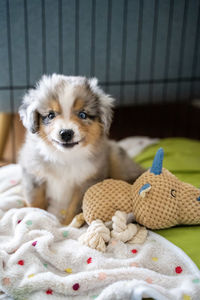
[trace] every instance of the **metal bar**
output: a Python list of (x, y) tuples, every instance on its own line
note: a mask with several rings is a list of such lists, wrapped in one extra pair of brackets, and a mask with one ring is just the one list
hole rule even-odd
[(1, 85), (0, 90), (17, 90), (28, 89), (34, 87), (32, 85), (26, 86), (28, 85), (21, 86), (17, 86), (11, 85), (13, 86), (9, 85), (11, 86), (2, 86)]
[(59, 43), (58, 48), (59, 46), (59, 73), (63, 73), (63, 24), (62, 7), (62, 0), (59, 0), (58, 5), (58, 35)]
[[(124, 0), (123, 13), (123, 25), (122, 32), (123, 30), (122, 41), (122, 50), (121, 67), (121, 81), (124, 81), (125, 79), (126, 65), (126, 61), (127, 43), (127, 22), (128, 4), (128, 0)], [(120, 95), (119, 102), (121, 105), (124, 101), (124, 85), (121, 85), (120, 88)]]
[[(181, 35), (181, 39), (179, 53), (178, 72), (178, 77), (181, 77), (182, 73), (184, 56), (185, 44), (186, 31), (187, 23), (187, 19), (188, 13), (187, 15), (189, 1), (187, 0), (185, 0), (184, 3), (183, 19), (182, 24)], [(174, 114), (172, 132), (174, 133), (171, 135), (176, 136), (177, 134), (177, 128), (178, 128), (181, 121), (180, 119), (180, 115), (177, 115), (177, 114), (176, 110), (175, 112), (171, 112)], [(180, 99), (181, 86), (181, 82), (177, 82), (176, 85), (176, 97), (175, 101), (178, 105), (178, 103)], [(186, 119), (186, 125), (188, 129), (188, 125), (189, 119)]]
[(46, 73), (47, 69), (46, 54), (46, 26), (45, 28), (46, 24), (45, 9), (45, 0), (41, 0), (41, 4), (42, 8), (41, 9), (42, 25), (42, 55), (43, 69), (43, 73)]
[(101, 85), (112, 85), (110, 86), (117, 85), (130, 85), (151, 84), (171, 83), (180, 82), (181, 82), (200, 81), (200, 77), (187, 77), (183, 78), (174, 78), (158, 79), (142, 80), (124, 81), (116, 81), (104, 82), (100, 82)]
[[(199, 48), (200, 32), (200, 0), (199, 2), (198, 14), (197, 23), (195, 37), (194, 54), (193, 53), (192, 68), (192, 77), (195, 76), (196, 72), (197, 65), (197, 61), (199, 53)], [(190, 99), (192, 100), (194, 97), (194, 82), (191, 82), (190, 91)]]
[(75, 5), (75, 75), (78, 75), (79, 73), (79, 13), (80, 5), (79, 0), (76, 0)]
[[(165, 63), (164, 74), (164, 78), (168, 78), (169, 72), (169, 64), (171, 45), (172, 27), (173, 23), (174, 7), (174, 0), (170, 0), (170, 8), (169, 13), (168, 26), (167, 35), (166, 50)], [(167, 81), (163, 87), (162, 96), (162, 101), (164, 102), (166, 101), (167, 93)]]
[[(181, 38), (180, 49), (179, 55), (178, 72), (178, 77), (181, 77), (183, 65), (184, 54), (185, 46), (185, 41), (186, 33), (188, 14), (187, 15), (188, 9), (188, 4), (189, 4), (188, 0), (185, 0), (184, 7), (183, 18), (181, 34)], [(180, 82), (177, 82), (176, 91), (176, 101), (177, 103), (180, 99), (180, 95), (181, 87)]]
[[(157, 34), (158, 28), (158, 22), (159, 4), (159, 0), (155, 0), (154, 13), (153, 31), (152, 40), (151, 58), (150, 69), (150, 78), (154, 79), (155, 67), (156, 49)], [(149, 86), (149, 102), (151, 103), (153, 102), (153, 98), (154, 86), (155, 85), (151, 84)]]
[(96, 25), (96, 0), (92, 0), (91, 18), (91, 51), (90, 72), (90, 76), (94, 76), (95, 74), (95, 41)]
[[(124, 81), (108, 81), (110, 82), (104, 81), (100, 82), (100, 85), (109, 86), (125, 85), (129, 85), (152, 84), (170, 83), (183, 82), (187, 82), (196, 81), (194, 82), (200, 81), (200, 77), (183, 77), (181, 78), (176, 78), (158, 79), (142, 80)], [(0, 90), (22, 90), (31, 88), (35, 87), (32, 85), (28, 86), (24, 85), (26, 86), (4, 86), (0, 87)]]
[[(192, 64), (192, 74), (190, 75), (194, 76), (196, 73), (197, 63), (199, 51), (199, 47), (200, 31), (200, 0), (199, 2), (198, 13), (196, 29), (195, 37), (195, 41), (193, 57)], [(192, 129), (191, 122), (191, 113), (192, 109), (191, 105), (188, 104), (187, 119), (186, 136), (189, 137), (191, 136), (191, 127)], [(189, 101), (193, 100), (195, 95), (194, 90), (194, 81), (191, 81), (190, 90), (190, 94)]]
[[(7, 17), (7, 35), (8, 53), (8, 59), (9, 73), (9, 77), (10, 85), (12, 88), (13, 84), (13, 69), (12, 50), (11, 29), (10, 20), (10, 4), (9, 0), (6, 1)], [(15, 136), (14, 119), (13, 121), (14, 113), (14, 96), (13, 89), (10, 89), (10, 110), (12, 115), (11, 122), (11, 134), (12, 152), (12, 160), (14, 163), (16, 158), (15, 151)]]
[[(139, 3), (139, 20), (137, 36), (137, 44), (136, 61), (136, 71), (135, 76), (136, 80), (134, 81), (139, 81), (140, 75), (140, 69), (141, 57), (142, 39), (143, 20), (143, 0), (140, 0)], [(139, 90), (137, 86), (136, 85), (134, 96), (134, 100), (136, 104), (138, 102), (138, 98)]]
[(26, 81), (28, 87), (30, 84), (30, 66), (29, 49), (29, 34), (28, 19), (27, 2), (27, 0), (24, 0), (24, 22), (25, 38), (25, 45), (26, 61)]
[[(112, 0), (108, 0), (108, 5), (107, 22), (107, 34), (106, 51), (106, 71), (105, 78), (107, 83), (108, 83), (110, 78), (109, 77), (110, 67), (111, 49), (111, 29), (112, 11)], [(106, 91), (109, 92), (109, 88), (107, 88)], [(108, 84), (107, 87), (109, 86)]]

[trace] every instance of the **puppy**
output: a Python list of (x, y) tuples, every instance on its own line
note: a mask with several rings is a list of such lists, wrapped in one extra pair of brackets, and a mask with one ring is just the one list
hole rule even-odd
[(107, 139), (112, 118), (113, 98), (103, 92), (97, 84), (97, 79), (88, 79), (84, 77), (76, 77), (53, 74), (52, 76), (43, 76), (34, 89), (31, 89), (24, 97), (19, 113), (23, 123), (27, 130), (25, 142), (19, 154), (19, 163), (21, 164), (23, 172), (23, 180), (24, 196), (28, 206), (43, 208), (56, 215), (63, 224), (69, 224), (72, 219), (81, 209), (81, 204), (82, 198), (86, 190), (92, 185), (104, 179), (109, 178), (121, 179), (132, 182), (143, 172), (142, 168), (134, 163), (127, 155), (123, 149), (118, 147), (116, 143)]

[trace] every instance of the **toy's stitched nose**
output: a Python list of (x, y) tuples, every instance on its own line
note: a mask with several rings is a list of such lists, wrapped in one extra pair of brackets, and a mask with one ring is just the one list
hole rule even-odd
[(72, 138), (74, 135), (74, 131), (70, 129), (69, 130), (65, 129), (61, 129), (59, 133), (61, 137), (61, 139), (65, 142), (69, 142)]

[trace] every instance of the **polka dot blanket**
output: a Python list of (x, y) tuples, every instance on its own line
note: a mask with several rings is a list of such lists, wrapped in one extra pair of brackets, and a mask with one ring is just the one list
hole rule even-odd
[(106, 252), (102, 253), (82, 245), (78, 240), (79, 236), (87, 230), (86, 226), (80, 229), (63, 227), (53, 215), (40, 209), (23, 207), (23, 200), (21, 188), (21, 168), (17, 165), (11, 165), (0, 169), (0, 289), (3, 293), (0, 298), (9, 299), (32, 300), (92, 299), (105, 300), (110, 299), (137, 300), (147, 297), (160, 300), (173, 299), (181, 300), (200, 299), (200, 273), (197, 267), (184, 252), (163, 238), (154, 233), (149, 231), (147, 240), (143, 245), (135, 244), (129, 245), (113, 239), (108, 244)]

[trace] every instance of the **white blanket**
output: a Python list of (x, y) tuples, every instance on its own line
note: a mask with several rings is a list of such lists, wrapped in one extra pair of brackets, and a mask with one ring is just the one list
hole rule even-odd
[(0, 290), (15, 299), (26, 300), (35, 300), (90, 299), (104, 300), (109, 299), (138, 300), (145, 296), (160, 300), (164, 299), (181, 300), (200, 299), (200, 272), (196, 266), (184, 252), (161, 237), (151, 231), (144, 245), (130, 245), (114, 240), (108, 245), (106, 253), (101, 253), (80, 244), (77, 239), (88, 228), (77, 229), (61, 226), (58, 220), (48, 212), (33, 208), (23, 208), (23, 199), (21, 189), (21, 168), (17, 165), (11, 165), (0, 169)]

